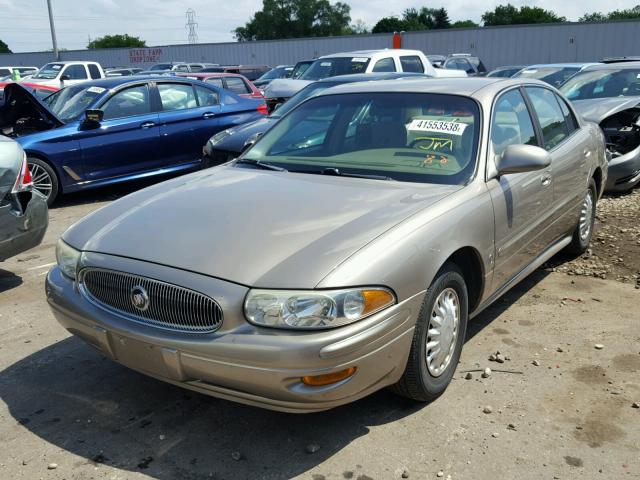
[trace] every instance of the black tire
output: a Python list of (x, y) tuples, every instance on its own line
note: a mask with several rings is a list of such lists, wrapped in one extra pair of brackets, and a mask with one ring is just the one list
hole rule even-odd
[[(405, 397), (422, 402), (429, 402), (435, 400), (445, 391), (453, 376), (460, 357), (465, 338), (468, 315), (468, 297), (467, 288), (463, 276), (455, 264), (447, 263), (439, 271), (426, 293), (416, 325), (408, 361), (402, 377), (399, 382), (391, 387), (394, 392)], [(459, 319), (455, 344), (449, 363), (440, 374), (436, 376), (432, 375), (427, 364), (427, 344), (429, 325), (436, 300), (446, 289), (452, 289), (456, 292), (459, 302)]]
[[(59, 181), (56, 173), (50, 165), (39, 158), (33, 157), (28, 157), (27, 161), (32, 177), (34, 184), (33, 188), (43, 194), (47, 199), (48, 206), (51, 206), (59, 194)], [(50, 185), (49, 187), (45, 187), (45, 185)]]
[[(587, 250), (593, 234), (594, 228), (596, 209), (596, 205), (598, 196), (595, 181), (590, 179), (587, 192), (580, 208), (580, 217), (573, 233), (572, 241), (566, 248), (567, 252), (574, 255), (579, 255), (583, 253)], [(583, 235), (583, 217), (585, 213), (586, 204), (588, 203), (587, 198), (587, 194), (591, 200), (591, 212), (587, 212), (589, 230), (587, 235)]]

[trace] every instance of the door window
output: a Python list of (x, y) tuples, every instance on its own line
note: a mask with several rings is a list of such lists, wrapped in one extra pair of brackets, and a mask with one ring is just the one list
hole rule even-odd
[(404, 72), (424, 73), (424, 67), (421, 60), (419, 56), (401, 56), (400, 59), (403, 73)]
[(139, 86), (128, 88), (118, 92), (111, 96), (102, 107), (105, 120), (112, 119), (130, 117), (150, 113), (149, 89), (147, 85), (139, 85)]
[(373, 68), (372, 72), (396, 72), (396, 69), (394, 59), (390, 57), (377, 61)]
[(537, 145), (537, 141), (534, 128), (529, 112), (522, 96), (519, 90), (511, 90), (502, 95), (495, 104), (491, 128), (491, 139), (493, 150), (496, 155), (501, 155), (507, 146), (520, 144)]
[(200, 107), (209, 106), (214, 106), (219, 104), (219, 100), (217, 92), (200, 86), (195, 86), (195, 89), (199, 105)]
[(68, 76), (70, 80), (80, 80), (87, 79), (87, 73), (84, 65), (70, 65), (63, 71), (62, 75)]
[(90, 74), (91, 78), (93, 79), (97, 79), (101, 78), (101, 74), (99, 68), (94, 64), (89, 64), (88, 67)]
[(245, 94), (252, 93), (248, 87), (242, 79), (238, 77), (228, 77), (224, 80), (226, 81), (227, 89), (237, 94)]
[(212, 83), (212, 84), (221, 88), (224, 88), (224, 84), (223, 83), (222, 78), (207, 78), (206, 81), (208, 83)]
[(561, 98), (556, 95), (557, 100), (559, 104), (563, 114), (569, 135), (571, 135), (574, 131), (578, 129), (578, 125), (577, 120), (572, 112), (567, 105), (564, 99)]
[(169, 111), (189, 109), (198, 107), (193, 87), (189, 84), (167, 83), (162, 83), (158, 85), (158, 91), (160, 96), (162, 107), (164, 111)]
[(562, 142), (568, 136), (568, 132), (564, 116), (554, 93), (546, 88), (536, 87), (526, 87), (526, 91), (530, 99), (540, 124), (542, 131), (545, 149), (550, 150)]

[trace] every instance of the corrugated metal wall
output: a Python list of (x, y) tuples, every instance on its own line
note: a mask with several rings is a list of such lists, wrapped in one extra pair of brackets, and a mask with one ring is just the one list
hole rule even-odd
[[(526, 64), (556, 62), (596, 61), (606, 56), (640, 55), (640, 21), (622, 21), (587, 24), (574, 23), (443, 30), (420, 32), (408, 32), (403, 35), (403, 47), (421, 50), (428, 54), (443, 54), (459, 52), (467, 52), (477, 54), (488, 68), (511, 64)], [(162, 46), (145, 49), (147, 62), (139, 62), (141, 55), (140, 49), (75, 50), (61, 52), (61, 60), (92, 60), (100, 62), (104, 66), (148, 66), (156, 61), (170, 61), (213, 62), (223, 64), (262, 64), (273, 65), (290, 63), (331, 53), (361, 49), (388, 48), (392, 47), (392, 35), (380, 34), (254, 42)], [(54, 58), (51, 52), (39, 52), (35, 53), (0, 54), (0, 65), (31, 65), (40, 66)]]

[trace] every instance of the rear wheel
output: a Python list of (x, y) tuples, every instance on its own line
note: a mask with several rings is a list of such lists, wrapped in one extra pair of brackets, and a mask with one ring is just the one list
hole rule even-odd
[(52, 167), (45, 162), (38, 158), (30, 157), (27, 160), (28, 165), (33, 181), (33, 189), (39, 192), (47, 198), (47, 203), (50, 207), (55, 200), (59, 192), (58, 183), (58, 179), (56, 174)]
[(468, 295), (464, 278), (456, 265), (448, 263), (440, 271), (427, 291), (416, 325), (412, 344), (406, 368), (402, 378), (391, 389), (401, 395), (419, 401), (426, 402), (434, 400), (444, 392), (452, 379), (464, 343), (468, 316)]
[(591, 240), (593, 234), (595, 219), (597, 195), (597, 191), (595, 181), (591, 179), (586, 193), (581, 204), (579, 221), (573, 233), (572, 242), (568, 245), (566, 249), (569, 253), (577, 255), (584, 253), (587, 249)]

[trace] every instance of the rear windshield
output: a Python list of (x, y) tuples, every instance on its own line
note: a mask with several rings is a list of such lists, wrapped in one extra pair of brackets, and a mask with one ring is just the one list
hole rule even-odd
[(479, 119), (479, 107), (469, 98), (443, 94), (407, 93), (352, 93), (354, 94), (322, 95), (308, 100), (284, 117), (244, 154), (245, 158), (277, 165), (291, 171), (306, 173), (321, 173), (331, 168), (347, 174), (370, 175), (402, 181), (444, 184), (466, 184), (475, 172)]
[(538, 79), (556, 87), (560, 86), (571, 77), (581, 70), (579, 67), (542, 67), (540, 68), (527, 68), (518, 73), (517, 77), (521, 77)]
[(369, 65), (370, 59), (366, 57), (334, 57), (336, 58), (319, 59), (312, 63), (311, 66), (298, 78), (306, 80), (316, 80), (334, 76), (350, 74), (365, 73), (368, 63)]
[(279, 67), (271, 70), (263, 74), (258, 80), (269, 80), (273, 79), (282, 78), (288, 73), (289, 73), (294, 69), (291, 67)]
[(44, 101), (52, 112), (64, 123), (70, 122), (80, 117), (87, 108), (94, 104), (97, 98), (103, 95), (106, 89), (101, 87), (91, 86), (76, 85), (64, 88), (48, 96)]
[(640, 69), (603, 69), (585, 71), (578, 74), (565, 83), (560, 90), (571, 100), (577, 100), (597, 98), (616, 97), (636, 96), (640, 95)]
[(61, 71), (65, 64), (57, 63), (48, 63), (36, 74), (31, 78), (38, 79), (55, 79), (59, 75)]

